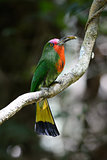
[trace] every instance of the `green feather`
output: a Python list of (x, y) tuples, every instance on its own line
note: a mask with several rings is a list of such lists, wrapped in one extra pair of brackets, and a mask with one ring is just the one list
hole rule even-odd
[(47, 43), (44, 48), (43, 51), (41, 58), (35, 70), (31, 85), (31, 90), (32, 92), (38, 90), (42, 87), (47, 87), (56, 79), (59, 74), (58, 72), (57, 74), (57, 70), (55, 64), (58, 62), (59, 56), (55, 51), (54, 48), (49, 45), (49, 43)]
[(30, 88), (31, 92), (38, 90), (40, 86), (40, 84), (42, 84), (44, 80), (44, 76), (45, 78), (47, 74), (46, 62), (45, 61), (41, 61), (36, 68), (36, 70), (35, 70), (31, 84), (31, 90)]

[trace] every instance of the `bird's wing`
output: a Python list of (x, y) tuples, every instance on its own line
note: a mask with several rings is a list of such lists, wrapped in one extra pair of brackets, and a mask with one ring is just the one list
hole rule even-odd
[(46, 78), (48, 71), (47, 64), (45, 60), (44, 60), (40, 61), (40, 62), (37, 66), (32, 79), (31, 86), (31, 90), (30, 88), (31, 92), (38, 90), (40, 85), (42, 85)]

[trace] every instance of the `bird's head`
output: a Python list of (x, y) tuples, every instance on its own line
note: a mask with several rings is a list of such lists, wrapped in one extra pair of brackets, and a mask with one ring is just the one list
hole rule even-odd
[(66, 36), (60, 39), (55, 38), (50, 40), (48, 43), (51, 44), (49, 45), (53, 47), (55, 45), (63, 46), (67, 41), (72, 40), (78, 38), (76, 36), (68, 35), (70, 36)]
[(49, 53), (50, 52), (53, 50), (57, 52), (59, 54), (64, 53), (64, 45), (66, 42), (77, 38), (76, 36), (68, 35), (70, 36), (66, 36), (60, 39), (55, 38), (50, 40), (46, 43), (45, 48), (44, 46), (45, 51)]

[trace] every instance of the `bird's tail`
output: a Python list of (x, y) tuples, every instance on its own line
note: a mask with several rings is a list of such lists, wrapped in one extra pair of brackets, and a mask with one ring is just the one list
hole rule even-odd
[(45, 135), (52, 136), (54, 137), (59, 135), (59, 132), (54, 121), (49, 105), (47, 99), (44, 100), (40, 102), (37, 102), (36, 109), (36, 119), (35, 130), (37, 134), (41, 135)]

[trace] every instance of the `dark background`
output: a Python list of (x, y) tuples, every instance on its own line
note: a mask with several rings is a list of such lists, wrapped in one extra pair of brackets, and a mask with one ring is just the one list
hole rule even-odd
[[(107, 16), (107, 9), (105, 9), (100, 19), (98, 39), (94, 48), (95, 58), (91, 62), (87, 72), (79, 81), (66, 90), (50, 103), (56, 103), (59, 108), (58, 112), (55, 112), (56, 121), (58, 120), (61, 136), (54, 138), (38, 136), (34, 133), (35, 113), (35, 105), (30, 105), (25, 107), (13, 117), (0, 126), (0, 160), (10, 160), (14, 159), (23, 160), (93, 160), (107, 160)], [(44, 44), (49, 40), (55, 37), (59, 38), (65, 35), (70, 34), (76, 35), (79, 39), (72, 46), (71, 50), (79, 51), (79, 47), (83, 39), (85, 31), (84, 30), (85, 24), (87, 19), (90, 6), (91, 6), (92, 0), (38, 0), (0, 0), (0, 109), (4, 107), (21, 94), (29, 92), (32, 76), (36, 65), (41, 55)]]

